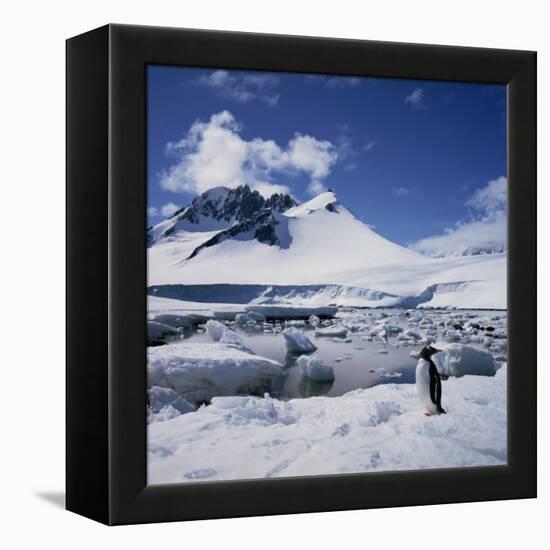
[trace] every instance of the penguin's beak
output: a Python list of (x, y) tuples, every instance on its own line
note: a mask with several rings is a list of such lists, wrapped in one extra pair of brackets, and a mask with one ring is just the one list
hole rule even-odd
[(439, 352), (443, 351), (442, 349), (434, 348), (433, 348), (436, 353)]

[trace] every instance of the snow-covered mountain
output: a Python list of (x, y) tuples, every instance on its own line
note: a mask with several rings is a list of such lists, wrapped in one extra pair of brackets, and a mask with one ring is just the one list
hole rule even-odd
[[(506, 253), (499, 254), (438, 258), (428, 258), (385, 239), (355, 217), (338, 199), (333, 191), (326, 192), (299, 206), (289, 195), (274, 195), (267, 200), (246, 185), (236, 189), (216, 188), (208, 191), (169, 218), (149, 230), (149, 286), (222, 284), (243, 285), (275, 285), (294, 286), (293, 299), (300, 300), (300, 289), (314, 284), (320, 297), (346, 296), (346, 305), (366, 305), (361, 300), (368, 295), (370, 306), (376, 293), (401, 297), (411, 303), (411, 297), (426, 296), (425, 305), (479, 308), (506, 308)], [(319, 285), (330, 285), (330, 292), (319, 291)]]
[[(230, 189), (223, 187), (212, 188), (196, 198), (188, 205), (177, 211), (169, 218), (149, 229), (148, 234), (148, 242), (150, 246), (169, 237), (177, 237), (177, 233), (188, 232), (196, 233), (227, 230), (233, 226), (241, 224), (241, 231), (246, 231), (253, 226), (268, 223), (267, 217), (276, 212), (282, 212), (291, 207), (296, 206), (296, 202), (287, 194), (274, 194), (266, 200), (258, 191), (252, 191), (247, 184), (234, 189)], [(259, 236), (264, 234), (260, 229)], [(261, 219), (257, 219), (260, 214)]]

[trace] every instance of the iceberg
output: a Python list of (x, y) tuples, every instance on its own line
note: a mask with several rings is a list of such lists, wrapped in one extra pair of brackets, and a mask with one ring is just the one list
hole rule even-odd
[(297, 359), (297, 363), (300, 368), (302, 375), (313, 380), (321, 382), (332, 382), (335, 378), (333, 367), (327, 364), (316, 356), (312, 356), (302, 355)]
[(209, 320), (206, 324), (206, 331), (208, 335), (213, 341), (222, 343), (250, 353), (254, 353), (246, 345), (242, 337), (235, 332), (229, 329), (220, 322), (219, 321)]
[(282, 334), (285, 340), (287, 351), (291, 353), (309, 353), (314, 352), (317, 348), (301, 331), (292, 327), (282, 331)]

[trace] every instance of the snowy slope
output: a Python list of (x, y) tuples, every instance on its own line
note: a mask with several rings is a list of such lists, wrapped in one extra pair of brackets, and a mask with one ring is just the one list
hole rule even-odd
[[(227, 215), (226, 227), (213, 231), (210, 222), (198, 223), (192, 232), (186, 219), (182, 227), (157, 240), (149, 249), (149, 285), (234, 283), (239, 284), (298, 285), (340, 285), (406, 297), (425, 295), (424, 306), (439, 307), (506, 308), (506, 254), (437, 258), (428, 258), (385, 239), (355, 217), (340, 203), (333, 192), (326, 192), (299, 206), (288, 207), (289, 201), (281, 198), (285, 206), (277, 209), (274, 216), (263, 215), (261, 227)], [(346, 298), (346, 305), (364, 305), (353, 301)], [(454, 286), (435, 286), (451, 282)], [(429, 295), (429, 287), (434, 287), (433, 295)], [(263, 222), (269, 218), (267, 227)]]

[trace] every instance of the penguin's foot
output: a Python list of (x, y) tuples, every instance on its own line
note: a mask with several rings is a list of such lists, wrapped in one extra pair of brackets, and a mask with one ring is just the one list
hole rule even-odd
[(424, 415), (429, 417), (432, 416), (432, 413), (428, 411), (424, 413)]

